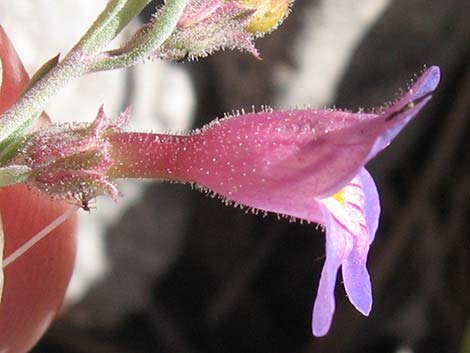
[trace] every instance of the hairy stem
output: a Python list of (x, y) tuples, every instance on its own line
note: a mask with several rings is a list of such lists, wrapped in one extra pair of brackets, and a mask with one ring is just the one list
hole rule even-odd
[(187, 4), (187, 0), (168, 0), (158, 17), (156, 21), (152, 22), (146, 30), (144, 34), (139, 37), (129, 45), (119, 49), (103, 53), (103, 57), (91, 64), (89, 71), (97, 71), (117, 69), (131, 66), (143, 59), (161, 46), (173, 32), (182, 13)]

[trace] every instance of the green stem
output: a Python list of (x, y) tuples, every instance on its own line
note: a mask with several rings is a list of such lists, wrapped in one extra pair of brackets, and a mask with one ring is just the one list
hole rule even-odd
[(107, 6), (77, 45), (79, 47), (90, 54), (96, 54), (101, 50), (103, 46), (107, 44), (119, 34), (122, 30), (134, 17), (138, 15), (151, 0), (114, 0), (109, 2)]
[(4, 151), (8, 150), (7, 146), (21, 138), (30, 128), (38, 116), (44, 109), (48, 100), (70, 81), (84, 73), (86, 65), (88, 61), (86, 53), (75, 47), (59, 64), (34, 85), (9, 109), (0, 117), (0, 162), (5, 160)]
[(146, 30), (145, 34), (139, 37), (133, 43), (122, 48), (104, 53), (102, 58), (94, 61), (89, 68), (90, 72), (106, 70), (110, 70), (132, 66), (160, 47), (168, 38), (174, 30), (181, 15), (187, 4), (187, 0), (168, 0), (156, 20)]
[(54, 67), (29, 88), (17, 102), (0, 117), (0, 164), (10, 158), (10, 152), (2, 152), (12, 150), (6, 147), (19, 140), (31, 127), (39, 115), (44, 109), (49, 99), (74, 79), (85, 73), (94, 56), (118, 34), (126, 24), (140, 12), (150, 0), (111, 0), (87, 32), (61, 62)]

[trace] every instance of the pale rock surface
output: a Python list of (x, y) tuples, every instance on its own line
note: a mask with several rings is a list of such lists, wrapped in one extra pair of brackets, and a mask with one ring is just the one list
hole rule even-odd
[(286, 107), (307, 104), (316, 107), (328, 106), (333, 101), (337, 86), (358, 44), (369, 29), (377, 20), (389, 4), (391, 0), (324, 0), (311, 6), (310, 10), (305, 12), (303, 18), (304, 28), (296, 39), (292, 50), (295, 54), (296, 70), (282, 73), (280, 77), (280, 83), (288, 86), (290, 90), (283, 90), (281, 95), (277, 99), (278, 106)]

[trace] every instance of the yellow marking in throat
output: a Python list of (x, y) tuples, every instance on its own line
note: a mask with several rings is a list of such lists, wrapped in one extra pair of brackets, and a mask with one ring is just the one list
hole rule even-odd
[(332, 197), (342, 205), (346, 204), (345, 203), (344, 193), (344, 189), (342, 189), (335, 194)]

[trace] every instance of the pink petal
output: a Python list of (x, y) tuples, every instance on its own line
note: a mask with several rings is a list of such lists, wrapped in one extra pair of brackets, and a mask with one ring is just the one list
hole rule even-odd
[(351, 246), (347, 244), (351, 240), (341, 232), (334, 233), (336, 220), (331, 217), (327, 208), (323, 206), (322, 210), (324, 211), (326, 220), (326, 248), (327, 254), (325, 263), (323, 267), (319, 284), (313, 308), (312, 321), (312, 331), (315, 336), (323, 336), (327, 334), (331, 325), (332, 319), (335, 309), (335, 300), (334, 293), (337, 274), (339, 267), (344, 260), (346, 249)]
[(370, 312), (372, 305), (371, 285), (369, 276), (366, 265), (369, 248), (374, 238), (375, 233), (377, 229), (380, 212), (380, 207), (379, 196), (374, 181), (368, 172), (363, 168), (356, 178), (351, 182), (357, 182), (361, 187), (360, 189), (356, 188), (351, 190), (353, 194), (345, 196), (350, 200), (348, 202), (354, 203), (359, 208), (351, 210), (350, 214), (361, 222), (365, 221), (367, 227), (361, 229), (364, 231), (354, 237), (354, 244), (350, 253), (342, 265), (342, 272), (345, 289), (350, 301), (362, 314), (367, 316)]
[(372, 243), (379, 224), (380, 208), (380, 201), (377, 188), (374, 181), (372, 177), (365, 168), (362, 168), (357, 176), (359, 182), (362, 186), (362, 191), (364, 194), (364, 203), (363, 205), (365, 214), (366, 222), (369, 232), (369, 243)]
[(368, 315), (372, 305), (371, 286), (366, 264), (369, 247), (377, 227), (379, 212), (379, 201), (377, 191), (372, 179), (365, 169), (361, 169), (360, 173), (354, 178), (337, 194), (321, 201), (326, 227), (326, 258), (313, 311), (312, 328), (314, 335), (319, 336), (325, 335), (329, 330), (335, 306), (334, 301), (334, 292), (337, 270), (341, 264), (345, 288), (351, 302), (362, 314)]

